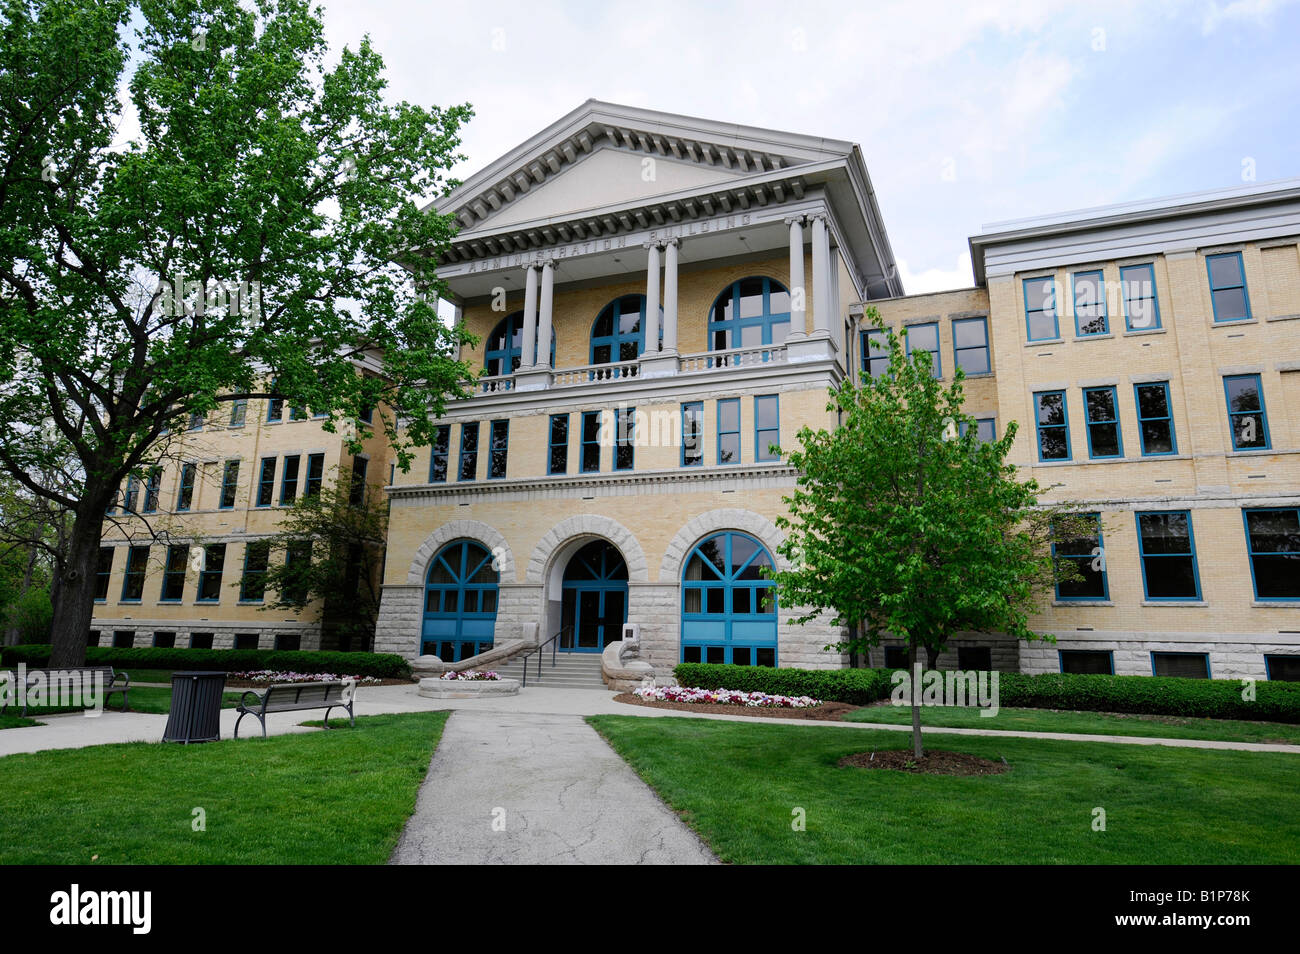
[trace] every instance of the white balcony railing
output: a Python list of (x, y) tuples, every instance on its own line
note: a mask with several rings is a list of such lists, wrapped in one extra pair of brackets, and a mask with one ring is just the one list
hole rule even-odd
[(739, 348), (681, 356), (680, 371), (684, 373), (715, 370), (725, 368), (754, 367), (771, 363), (783, 363), (788, 356), (784, 344)]
[(568, 387), (579, 386), (594, 382), (610, 381), (637, 377), (639, 370), (639, 361), (627, 361), (623, 362), (584, 366), (579, 368), (558, 370), (552, 374), (552, 387)]

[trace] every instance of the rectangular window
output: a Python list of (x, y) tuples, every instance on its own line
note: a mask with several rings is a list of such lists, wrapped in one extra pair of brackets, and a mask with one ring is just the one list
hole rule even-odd
[(368, 459), (361, 456), (353, 457), (351, 480), (349, 492), (349, 504), (355, 506), (359, 506), (364, 503), (367, 481)]
[(238, 633), (234, 635), (233, 648), (237, 650), (257, 650), (259, 647), (259, 634), (255, 633)]
[(296, 421), (305, 420), (308, 415), (305, 408), (291, 406), (289, 413), (289, 421)]
[(1177, 450), (1175, 429), (1173, 424), (1168, 382), (1135, 385), (1135, 392), (1142, 456), (1153, 456), (1175, 454)]
[(205, 419), (205, 413), (196, 411), (191, 413), (188, 424), (189, 430), (197, 430), (202, 429)]
[(1171, 511), (1167, 512), (1140, 512), (1136, 514), (1145, 596), (1147, 600), (1200, 600), (1199, 579), (1190, 511)]
[(112, 646), (115, 648), (134, 648), (135, 635), (134, 631), (114, 631)]
[(246, 424), (247, 408), (247, 399), (240, 399), (232, 402), (229, 423), (230, 427), (242, 427)]
[(904, 646), (887, 646), (885, 649), (885, 668), (896, 669), (907, 669), (908, 665), (908, 649)]
[(1052, 558), (1056, 563), (1072, 562), (1082, 578), (1066, 582), (1058, 581), (1056, 585), (1056, 600), (1061, 601), (1108, 600), (1108, 588), (1100, 520), (1100, 515), (1095, 513), (1081, 516), (1090, 516), (1096, 521), (1096, 531), (1091, 535), (1054, 540), (1052, 546)]
[(245, 548), (243, 573), (240, 588), (240, 600), (248, 602), (261, 602), (264, 598), (266, 583), (266, 575), (269, 565), (270, 541), (254, 541), (248, 543)]
[(123, 509), (125, 513), (136, 513), (136, 508), (139, 482), (134, 475), (130, 475), (127, 479), (123, 496)]
[(489, 436), (489, 456), (488, 479), (501, 479), (507, 476), (509, 432), (509, 420), (495, 420), (491, 422)]
[(682, 441), (681, 466), (703, 466), (702, 422), (703, 418), (703, 402), (691, 402), (681, 405), (682, 423)]
[(220, 600), (222, 575), (226, 550), (226, 544), (213, 544), (205, 546), (204, 567), (200, 574), (197, 600), (203, 602), (215, 602)]
[[(311, 554), (311, 543), (290, 544), (286, 552), (286, 568), (289, 572), (288, 579), (282, 595), (286, 601), (302, 604), (306, 602), (308, 590), (307, 581), (301, 578), (304, 569), (303, 564), (310, 564)], [(292, 574), (296, 567), (298, 574), (298, 579)]]
[(178, 602), (183, 599), (186, 573), (189, 557), (189, 545), (175, 545), (168, 547), (162, 582), (161, 600), (167, 602)]
[(448, 474), (448, 466), (451, 426), (447, 425), (441, 425), (436, 428), (432, 445), (429, 476), (429, 483), (435, 483), (446, 482)]
[(1256, 374), (1225, 376), (1224, 383), (1233, 450), (1269, 449), (1271, 445), (1263, 396), (1260, 375)]
[(1069, 436), (1068, 417), (1065, 391), (1035, 392), (1036, 422), (1037, 426), (1038, 456), (1040, 461), (1059, 460), (1071, 460)]
[(98, 601), (105, 601), (107, 597), (113, 562), (114, 558), (115, 547), (99, 547), (96, 574), (96, 585), (94, 599)]
[(284, 399), (279, 397), (276, 397), (268, 399), (268, 409), (267, 422), (278, 422), (282, 420), (284, 408)]
[(176, 635), (175, 632), (160, 632), (154, 633), (152, 646), (155, 648), (174, 648)]
[(471, 481), (476, 479), (479, 426), (477, 422), (462, 424), (461, 431), (460, 452), (458, 480), (463, 481)]
[(1277, 681), (1300, 682), (1300, 655), (1265, 654), (1266, 677), (1271, 681)]
[(778, 395), (755, 396), (755, 461), (780, 461), (779, 400)]
[(1300, 600), (1300, 509), (1295, 508), (1243, 509), (1248, 550), (1256, 600)]
[(718, 431), (717, 448), (717, 461), (719, 465), (740, 463), (740, 402), (738, 398), (718, 400), (717, 405)]
[(212, 649), (213, 643), (213, 633), (192, 633), (190, 636), (190, 648), (195, 649)]
[(150, 548), (146, 546), (131, 546), (128, 551), (128, 557), (124, 575), (123, 587), (121, 597), (121, 602), (139, 602), (142, 597)]
[(1023, 283), (1026, 317), (1027, 338), (1029, 342), (1037, 341), (1054, 340), (1060, 337), (1055, 297), (1055, 277), (1046, 276), (1037, 278), (1025, 279)]
[(1121, 431), (1118, 419), (1117, 392), (1115, 387), (1084, 388), (1083, 395), (1090, 458), (1098, 459), (1123, 457), (1123, 452)]
[[(977, 440), (981, 443), (990, 443), (996, 441), (996, 426), (994, 418), (980, 418), (975, 420)], [(967, 424), (963, 422), (960, 427), (960, 433), (963, 437), (968, 429)]]
[(992, 670), (990, 647), (958, 647), (957, 651), (958, 657), (958, 669), (962, 671), (974, 671), (987, 672)]
[(961, 319), (952, 321), (955, 366), (962, 369), (969, 375), (991, 373), (991, 361), (986, 319), (981, 317)]
[(1108, 334), (1109, 330), (1106, 310), (1103, 274), (1101, 270), (1075, 273), (1072, 278), (1073, 287), (1076, 336), (1083, 337)]
[(634, 468), (635, 430), (636, 409), (632, 407), (614, 408), (615, 444), (613, 466), (614, 470), (630, 470)]
[(307, 469), (303, 493), (304, 497), (311, 497), (319, 494), (322, 486), (323, 476), (324, 453), (308, 454)]
[(1113, 655), (1110, 651), (1059, 650), (1060, 672), (1067, 674), (1097, 674), (1114, 675)]
[(876, 329), (861, 332), (862, 371), (870, 377), (879, 377), (886, 373), (889, 363), (888, 339), (884, 330)]
[(1206, 256), (1214, 319), (1216, 323), (1246, 320), (1251, 317), (1251, 312), (1245, 278), (1243, 260), (1240, 252)]
[(550, 415), (549, 425), (548, 459), (547, 472), (552, 475), (562, 475), (567, 473), (567, 462), (569, 427), (569, 414), (564, 414)]
[(1157, 676), (1203, 679), (1210, 679), (1210, 671), (1208, 653), (1151, 652), (1153, 674)]
[(297, 634), (277, 633), (274, 638), (274, 649), (282, 651), (298, 651), (301, 647), (301, 635)]
[(239, 473), (240, 460), (230, 460), (225, 463), (219, 503), (219, 508), (224, 509), (233, 508), (235, 504)]
[(580, 471), (584, 473), (599, 472), (600, 466), (601, 450), (600, 446), (601, 428), (601, 411), (589, 411), (582, 414), (581, 450)]
[(1125, 266), (1120, 269), (1120, 280), (1124, 303), (1126, 327), (1128, 331), (1135, 331), (1159, 329), (1161, 326), (1153, 264)]
[(909, 326), (905, 329), (906, 345), (906, 353), (910, 357), (915, 353), (924, 351), (930, 354), (930, 366), (932, 375), (937, 378), (942, 377), (941, 359), (939, 348), (939, 335), (937, 322)]
[(259, 507), (266, 507), (271, 505), (273, 501), (276, 463), (276, 457), (262, 458), (260, 471), (256, 504)]
[(291, 504), (296, 500), (300, 465), (300, 455), (289, 455), (284, 458), (284, 469), (281, 481), (280, 505), (286, 505)]
[(158, 508), (159, 494), (161, 479), (161, 468), (155, 467), (149, 471), (146, 480), (144, 498), (143, 512), (149, 513), (156, 512)]
[(196, 474), (196, 463), (186, 463), (182, 465), (176, 505), (176, 511), (188, 511), (192, 505)]

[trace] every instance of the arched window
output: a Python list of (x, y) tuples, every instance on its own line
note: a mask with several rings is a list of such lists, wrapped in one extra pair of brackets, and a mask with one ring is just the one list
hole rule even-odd
[(447, 545), (434, 557), (427, 575), (421, 653), (436, 655), (445, 662), (459, 661), (492, 648), (497, 609), (499, 575), (493, 567), (493, 555), (479, 543), (462, 540)]
[(720, 294), (711, 308), (708, 325), (708, 331), (711, 350), (778, 345), (784, 342), (791, 329), (791, 303), (789, 291), (778, 281), (764, 277), (751, 277), (735, 282)]
[[(590, 353), (590, 364), (600, 364), (636, 360), (644, 350), (645, 338), (646, 297), (642, 295), (625, 295), (611, 302), (600, 312), (592, 326)], [(660, 308), (659, 340), (662, 344), (662, 308)]]
[[(522, 359), (523, 328), (524, 318), (523, 311), (518, 311), (508, 316), (498, 323), (487, 339), (485, 355), (485, 366), (490, 377), (514, 373), (519, 369)], [(553, 331), (550, 343), (550, 365), (554, 369), (555, 359), (555, 336)]]
[(772, 558), (760, 542), (743, 533), (725, 531), (703, 540), (692, 549), (684, 570), (682, 584), (682, 661), (776, 666), (777, 656), (777, 605), (775, 584), (763, 571), (774, 567)]

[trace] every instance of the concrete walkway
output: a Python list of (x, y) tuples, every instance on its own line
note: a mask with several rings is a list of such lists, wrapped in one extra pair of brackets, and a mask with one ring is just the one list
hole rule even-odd
[(579, 715), (533, 714), (460, 710), (450, 717), (419, 795), (417, 805), (392, 858), (393, 864), (660, 864), (673, 865), (717, 863), (706, 847)]

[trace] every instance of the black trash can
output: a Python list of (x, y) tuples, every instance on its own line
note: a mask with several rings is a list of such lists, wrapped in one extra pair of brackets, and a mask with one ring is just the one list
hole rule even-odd
[(179, 671), (173, 673), (171, 706), (162, 741), (185, 743), (215, 741), (220, 739), (220, 713), (227, 673), (223, 671)]

